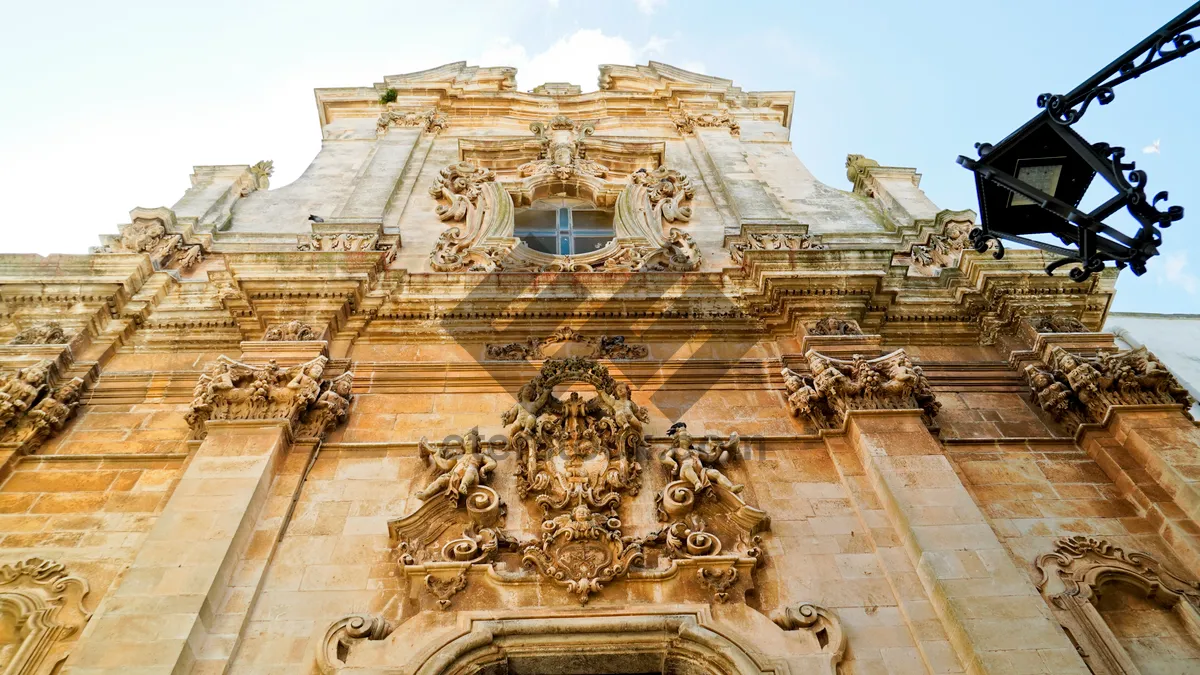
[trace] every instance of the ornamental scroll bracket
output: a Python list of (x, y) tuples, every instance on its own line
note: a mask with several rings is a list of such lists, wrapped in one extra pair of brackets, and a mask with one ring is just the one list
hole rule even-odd
[[(429, 260), (432, 269), (442, 272), (581, 272), (604, 271), (631, 272), (667, 271), (676, 272), (694, 271), (700, 267), (703, 257), (692, 236), (681, 228), (691, 217), (695, 190), (687, 176), (667, 167), (634, 170), (616, 199), (614, 211), (614, 239), (600, 249), (582, 255), (560, 256), (533, 250), (515, 236), (514, 202), (493, 171), (465, 161), (443, 168), (429, 192), (438, 203), (434, 211), (442, 221), (454, 223), (440, 235)], [(611, 185), (594, 176), (574, 172), (568, 179), (586, 194)], [(520, 179), (530, 191), (535, 183), (564, 180), (550, 172), (537, 172)]]

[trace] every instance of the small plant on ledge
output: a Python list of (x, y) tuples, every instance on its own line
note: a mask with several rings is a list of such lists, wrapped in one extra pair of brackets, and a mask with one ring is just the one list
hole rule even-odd
[(389, 88), (380, 96), (379, 100), (381, 104), (386, 105), (394, 102), (397, 100), (398, 94), (397, 90), (393, 88)]

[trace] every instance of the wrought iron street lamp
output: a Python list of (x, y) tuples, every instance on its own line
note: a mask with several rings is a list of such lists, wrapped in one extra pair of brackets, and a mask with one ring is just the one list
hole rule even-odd
[[(1074, 281), (1083, 281), (1102, 269), (1109, 260), (1121, 268), (1128, 266), (1137, 276), (1145, 273), (1147, 260), (1157, 254), (1163, 237), (1160, 230), (1183, 218), (1182, 206), (1158, 207), (1168, 196), (1164, 190), (1148, 200), (1145, 191), (1148, 176), (1131, 162), (1124, 161), (1125, 149), (1102, 143), (1090, 144), (1070, 127), (1081, 118), (1093, 101), (1105, 106), (1116, 97), (1112, 88), (1200, 48), (1187, 31), (1200, 27), (1200, 5), (1199, 1), (1066, 95), (1041, 94), (1036, 102), (1043, 111), (998, 144), (976, 144), (979, 160), (960, 156), (957, 162), (975, 173), (980, 209), (980, 226), (971, 232), (971, 243), (980, 253), (994, 246), (997, 259), (1005, 254), (1001, 239), (1023, 244), (1063, 256), (1046, 267), (1047, 274), (1067, 264), (1078, 264), (1068, 272)], [(1090, 211), (1081, 210), (1080, 203), (1097, 174), (1116, 190), (1116, 195)], [(1103, 222), (1124, 207), (1141, 226), (1132, 237)], [(1034, 239), (1039, 235), (1052, 235), (1065, 245), (1061, 246)]]

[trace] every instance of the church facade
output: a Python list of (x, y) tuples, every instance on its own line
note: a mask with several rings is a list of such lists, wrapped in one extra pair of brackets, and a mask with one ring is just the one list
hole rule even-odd
[(937, 208), (920, 189), (918, 172), (849, 154), (846, 186), (819, 183), (790, 148), (794, 94), (744, 91), (729, 81), (654, 63), (601, 66), (598, 92), (559, 82), (518, 92), (515, 70), (456, 63), (362, 87), (316, 90), (322, 149), (297, 182), (271, 188), (272, 163), (196, 167), (188, 190), (172, 207), (138, 208), (89, 255), (0, 255), (0, 671), (7, 674), (557, 674), (1180, 673), (1200, 670), (1200, 438), (1187, 392), (1153, 355), (1101, 332), (1114, 294), (1112, 269), (1083, 283), (1045, 274), (1042, 253), (975, 251), (967, 242), (976, 214)]

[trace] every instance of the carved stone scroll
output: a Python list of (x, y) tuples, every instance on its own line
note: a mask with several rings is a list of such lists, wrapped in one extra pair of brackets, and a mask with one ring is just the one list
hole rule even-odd
[(394, 626), (382, 617), (354, 614), (334, 622), (327, 631), (321, 643), (316, 658), (318, 673), (333, 673), (345, 666), (352, 648), (361, 642), (383, 640), (393, 632)]
[(1056, 345), (1051, 349), (1046, 367), (1037, 364), (1026, 366), (1025, 375), (1031, 390), (1031, 400), (1073, 432), (1081, 423), (1102, 423), (1109, 408), (1115, 405), (1179, 404), (1189, 408), (1191, 400), (1187, 392), (1161, 363), (1143, 347), (1133, 350), (1102, 354), (1096, 357), (1087, 357), (1071, 353)]
[(201, 375), (194, 390), (190, 410), (185, 416), (197, 437), (203, 437), (205, 423), (211, 420), (257, 420), (281, 419), (290, 421), (298, 433), (325, 433), (344, 418), (349, 405), (348, 394), (353, 375), (347, 373), (328, 383), (320, 381), (329, 359), (322, 356), (297, 366), (281, 369), (274, 360), (263, 366), (246, 364), (221, 356), (209, 372)]
[(834, 654), (835, 662), (841, 660), (846, 647), (844, 634), (839, 621), (831, 611), (819, 606), (807, 603), (800, 603), (787, 606), (774, 611), (769, 615), (773, 622), (785, 631), (804, 631), (811, 635), (818, 649)]
[(63, 641), (77, 634), (92, 614), (84, 608), (82, 601), (89, 591), (87, 581), (68, 574), (63, 564), (39, 558), (30, 558), (16, 563), (0, 565), (0, 621), (6, 624), (0, 630), (7, 639), (0, 641), (0, 664), (6, 673), (25, 675), (47, 675), (58, 671), (67, 654)]
[[(463, 224), (451, 226), (440, 235), (430, 258), (430, 265), (437, 272), (684, 272), (698, 270), (704, 257), (690, 234), (670, 224), (684, 223), (691, 218), (691, 201), (696, 193), (688, 178), (680, 172), (664, 167), (653, 170), (640, 169), (631, 174), (629, 182), (617, 197), (614, 216), (615, 238), (606, 246), (585, 254), (570, 256), (552, 255), (530, 249), (514, 236), (514, 205), (511, 197), (496, 180), (494, 172), (467, 162), (459, 162), (442, 170), (429, 192), (439, 202), (436, 211), (439, 219)], [(602, 185), (604, 181), (575, 172), (569, 178), (573, 181), (593, 180)], [(538, 175), (526, 176), (525, 181), (537, 181)]]
[(836, 429), (843, 425), (847, 413), (853, 410), (921, 409), (924, 422), (929, 426), (940, 407), (922, 370), (913, 364), (902, 349), (870, 361), (860, 356), (848, 361), (827, 357), (814, 351), (807, 354), (812, 377), (804, 376), (788, 368), (782, 371), (788, 393), (788, 402), (794, 416), (803, 415), (819, 428)]
[(49, 321), (35, 324), (20, 331), (9, 341), (9, 345), (61, 344), (65, 344), (70, 340), (60, 323)]
[(409, 565), (444, 562), (471, 563), (489, 561), (500, 548), (512, 544), (501, 528), (507, 508), (497, 493), (488, 485), (497, 464), (483, 446), (477, 430), (472, 428), (460, 441), (433, 446), (423, 438), (419, 441), (420, 456), (435, 466), (438, 473), (429, 484), (414, 495), (424, 503), (413, 513), (389, 522), (389, 532), (402, 564)]
[(1079, 647), (1081, 655), (1096, 675), (1131, 675), (1140, 672), (1094, 605), (1107, 584), (1123, 584), (1133, 588), (1164, 610), (1177, 612), (1193, 633), (1194, 640), (1200, 638), (1200, 584), (1171, 571), (1149, 554), (1121, 549), (1102, 539), (1083, 535), (1058, 539), (1052, 552), (1041, 555), (1035, 562), (1041, 576), (1036, 585), (1047, 599), (1060, 621)]
[(78, 405), (84, 382), (78, 377), (54, 387), (55, 367), (53, 361), (45, 360), (15, 371), (0, 371), (0, 442), (16, 444), (29, 452), (51, 435), (64, 427)]
[(485, 349), (486, 357), (490, 360), (507, 361), (540, 360), (546, 358), (544, 348), (550, 345), (565, 342), (575, 342), (590, 346), (591, 350), (590, 358), (618, 360), (633, 360), (646, 358), (649, 349), (644, 345), (626, 343), (624, 336), (609, 336), (587, 337), (568, 327), (562, 327), (546, 338), (531, 338), (525, 341), (502, 344), (488, 344)]

